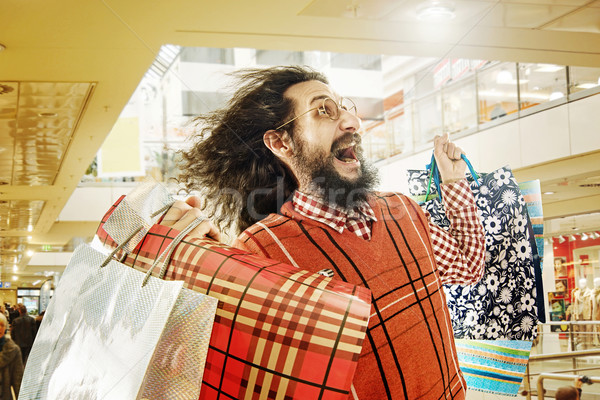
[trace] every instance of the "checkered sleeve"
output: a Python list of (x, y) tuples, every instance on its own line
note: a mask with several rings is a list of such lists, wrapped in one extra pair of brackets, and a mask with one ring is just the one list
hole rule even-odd
[(478, 216), (475, 200), (467, 181), (463, 179), (456, 182), (441, 185), (445, 210), (446, 215), (451, 225), (449, 230), (445, 230), (433, 223), (428, 213), (427, 214), (431, 236), (432, 247), (443, 284), (473, 284), (478, 282), (483, 275), (485, 263), (485, 240), (483, 227)]

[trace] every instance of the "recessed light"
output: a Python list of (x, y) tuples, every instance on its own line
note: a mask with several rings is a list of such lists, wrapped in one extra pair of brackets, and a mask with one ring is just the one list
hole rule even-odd
[(26, 253), (26, 254), (28, 257), (32, 257), (34, 255), (34, 251), (32, 250), (28, 250)]
[(18, 280), (17, 279), (17, 276), (13, 276), (12, 279), (14, 281)]
[(590, 83), (586, 83), (577, 85), (576, 87), (583, 89), (588, 89), (593, 88), (599, 85), (600, 83), (600, 79), (598, 84)]
[(19, 266), (15, 265), (13, 267), (13, 272), (17, 272), (18, 271), (18, 267)]
[(543, 194), (547, 195), (551, 195), (555, 193), (554, 191), (548, 191), (543, 193)]
[(563, 66), (548, 64), (537, 64), (540, 66), (534, 70), (537, 72), (556, 72), (561, 70), (565, 68)]
[(39, 117), (46, 118), (54, 118), (58, 117), (58, 115), (57, 113), (49, 112), (41, 112), (37, 114)]
[(421, 21), (432, 22), (448, 21), (455, 17), (454, 6), (453, 2), (446, 0), (425, 0), (417, 7), (417, 19)]

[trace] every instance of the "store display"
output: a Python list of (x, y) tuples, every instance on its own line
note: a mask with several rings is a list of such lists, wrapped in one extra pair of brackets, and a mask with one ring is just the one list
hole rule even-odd
[(532, 341), (510, 340), (474, 340), (456, 339), (456, 345), (460, 369), (463, 373), (469, 389), (495, 394), (517, 396), (522, 381), (525, 375), (532, 345)]
[[(370, 292), (366, 289), (243, 252), (209, 239), (186, 238), (175, 250), (166, 269), (165, 280), (184, 280), (184, 287), (215, 297), (219, 302), (202, 383), (200, 399), (224, 398), (347, 399), (350, 394), (352, 380), (365, 335), (370, 313)], [(123, 263), (146, 272), (179, 232), (162, 225), (154, 225), (131, 253), (117, 253), (117, 257), (125, 257)], [(111, 212), (117, 209), (121, 198), (105, 217), (97, 233), (106, 247), (113, 249), (118, 245), (106, 229)]]
[[(529, 340), (537, 337), (538, 307), (536, 300), (541, 279), (536, 280), (534, 254), (537, 250), (532, 245), (533, 238), (530, 233), (530, 225), (525, 201), (509, 167), (504, 167), (490, 173), (482, 174), (479, 179), (469, 178), (480, 216), (484, 226), (486, 241), (486, 265), (484, 275), (479, 283), (468, 286), (452, 285), (444, 286), (451, 315), (455, 337), (469, 339), (512, 339)], [(434, 185), (429, 184), (431, 174), (426, 170), (408, 170), (410, 194), (421, 200), (422, 207), (428, 212), (435, 223), (448, 230), (449, 222), (444, 214), (442, 202), (437, 196), (438, 192)], [(431, 195), (426, 195), (429, 186)]]
[[(151, 279), (142, 287), (144, 274), (111, 259), (103, 268), (107, 256), (83, 243), (75, 251), (63, 275), (42, 321), (25, 370), (19, 399), (76, 399), (91, 398), (134, 399), (146, 392), (146, 398), (157, 398), (169, 388), (186, 398), (197, 398), (203, 371), (196, 366), (205, 361), (217, 300), (182, 288), (183, 282), (169, 282), (159, 279)], [(181, 340), (169, 333), (176, 329), (188, 328), (192, 326), (197, 336)], [(183, 372), (175, 381), (171, 380), (173, 374)], [(170, 358), (168, 354), (179, 353), (177, 360)], [(170, 326), (166, 337), (163, 330), (166, 325)], [(190, 369), (190, 362), (196, 368)]]

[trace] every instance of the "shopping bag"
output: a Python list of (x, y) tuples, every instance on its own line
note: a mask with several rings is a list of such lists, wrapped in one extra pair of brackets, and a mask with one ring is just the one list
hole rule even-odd
[[(500, 168), (490, 173), (478, 175), (469, 167), (472, 172), (469, 179), (485, 232), (486, 254), (486, 262), (484, 274), (480, 282), (473, 285), (444, 285), (455, 337), (469, 339), (512, 339), (531, 340), (537, 336), (538, 311), (536, 302), (538, 290), (537, 286), (542, 284), (541, 280), (536, 280), (532, 243), (534, 239), (530, 234), (529, 221), (524, 199), (509, 167)], [(437, 225), (447, 229), (449, 225), (435, 185), (430, 185), (430, 173), (426, 170), (408, 170), (409, 191), (421, 204)], [(431, 194), (427, 195), (428, 186)]]
[(532, 345), (532, 341), (512, 340), (473, 340), (457, 339), (456, 343), (459, 365), (469, 389), (496, 394), (512, 396), (517, 396), (521, 384), (525, 375)]
[(197, 398), (200, 391), (200, 384), (217, 303), (216, 299), (182, 288), (183, 282), (149, 279), (143, 286), (144, 274), (107, 257), (108, 256), (83, 243), (75, 251), (49, 305), (32, 349), (24, 375), (19, 399), (89, 399), (93, 398), (120, 399)]
[[(218, 298), (219, 302), (202, 382), (201, 399), (346, 399), (350, 396), (351, 384), (366, 332), (370, 311), (370, 293), (367, 289), (293, 267), (273, 260), (265, 259), (208, 239), (186, 238), (176, 247), (166, 268), (165, 280), (184, 280), (184, 287)], [(145, 273), (179, 232), (162, 225), (154, 225), (130, 254), (123, 254), (123, 262)], [(118, 216), (120, 203), (128, 199), (122, 198), (108, 211), (96, 234), (108, 249), (114, 249), (118, 244), (114, 239), (112, 230), (123, 224)]]

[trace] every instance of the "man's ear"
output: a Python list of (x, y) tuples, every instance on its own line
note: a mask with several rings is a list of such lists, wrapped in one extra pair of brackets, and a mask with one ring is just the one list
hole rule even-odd
[(289, 135), (273, 130), (268, 130), (263, 136), (263, 141), (267, 148), (269, 148), (278, 158), (283, 159), (287, 159), (291, 158), (294, 154), (293, 147)]

